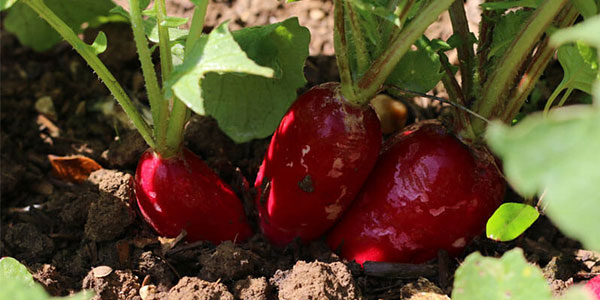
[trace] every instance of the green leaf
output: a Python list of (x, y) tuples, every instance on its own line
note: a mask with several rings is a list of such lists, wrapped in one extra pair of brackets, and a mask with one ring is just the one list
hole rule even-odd
[(472, 300), (476, 299), (497, 300), (503, 300), (507, 299), (516, 300), (547, 300), (551, 299), (551, 294), (550, 289), (544, 278), (540, 269), (530, 264), (524, 259), (522, 249), (516, 248), (507, 252), (500, 258), (484, 257), (478, 253), (474, 253), (469, 255), (456, 271), (454, 285), (451, 299), (456, 300)]
[(592, 85), (598, 76), (598, 58), (595, 50), (582, 42), (577, 42), (574, 44), (569, 44), (561, 46), (557, 52), (558, 59), (564, 71), (563, 79), (556, 89), (576, 88), (589, 94), (592, 94)]
[(177, 27), (186, 24), (188, 20), (187, 18), (179, 17), (167, 16), (161, 25), (167, 27)]
[[(500, 58), (506, 51), (514, 39), (522, 28), (523, 25), (532, 12), (531, 10), (521, 10), (514, 11), (501, 16), (493, 32), (492, 42), (490, 46), (490, 50), (488, 55), (488, 59), (494, 61)], [(505, 2), (497, 2), (501, 4)]]
[(264, 26), (247, 28), (234, 32), (234, 38), (250, 58), (259, 64), (274, 69), (274, 78), (268, 78), (250, 75), (244, 76), (237, 74), (222, 74), (208, 73), (202, 84), (205, 111), (218, 121), (220, 128), (235, 141), (239, 143), (268, 136), (275, 130), (286, 111), (296, 98), (298, 89), (306, 84), (303, 71), (305, 61), (308, 55), (309, 32), (306, 28), (299, 25), (297, 18), (291, 18), (282, 22)]
[(569, 42), (579, 41), (580, 40), (600, 50), (600, 34), (598, 34), (598, 28), (600, 28), (600, 15), (596, 15), (588, 18), (583, 22), (568, 28), (561, 29), (557, 31), (551, 36), (550, 42), (553, 46), (557, 46)]
[[(16, 35), (20, 42), (24, 45), (30, 46), (37, 51), (44, 51), (49, 49), (62, 40), (58, 33), (53, 29), (30, 8), (24, 3), (18, 2), (12, 6), (4, 20), (6, 30)], [(97, 20), (101, 17), (107, 17), (110, 13), (109, 11), (115, 6), (113, 2), (109, 0), (79, 1), (78, 0), (45, 0), (44, 3), (59, 17), (77, 33), (83, 32), (82, 24), (87, 22), (91, 24), (98, 25)]]
[(489, 2), (483, 3), (480, 5), (483, 9), (488, 10), (505, 10), (517, 7), (536, 8), (541, 4), (542, 0), (518, 0), (514, 1), (507, 1)]
[(563, 233), (582, 242), (586, 248), (598, 251), (600, 247), (600, 219), (597, 214), (600, 210), (600, 156), (600, 112), (597, 107), (589, 105), (580, 105), (551, 110), (547, 118), (539, 114), (530, 115), (511, 128), (496, 122), (490, 124), (486, 135), (490, 148), (503, 159), (505, 175), (516, 191), (525, 196), (545, 193), (543, 201), (547, 207), (545, 212)]
[(539, 214), (535, 207), (520, 203), (504, 203), (497, 209), (487, 222), (486, 230), (486, 234), (488, 238), (499, 241), (509, 241), (518, 237), (536, 221), (539, 216)]
[(103, 53), (106, 49), (107, 47), (107, 38), (104, 32), (100, 31), (94, 41), (90, 46), (96, 55)]
[(396, 86), (412, 91), (424, 93), (432, 89), (441, 79), (443, 75), (441, 71), (441, 63), (439, 59), (439, 55), (430, 47), (426, 46), (422, 46), (413, 51), (408, 51), (400, 61), (387, 79), (385, 83)]
[(67, 299), (72, 300), (88, 300), (95, 296), (93, 292), (85, 290), (67, 297), (50, 297), (41, 285), (35, 282), (26, 267), (15, 259), (10, 257), (5, 257), (0, 260), (0, 299), (25, 300)]
[(17, 2), (17, 0), (0, 0), (0, 11), (3, 11), (9, 8)]
[(224, 73), (231, 72), (251, 74), (268, 77), (273, 77), (273, 70), (269, 68), (258, 65), (247, 57), (246, 53), (240, 48), (227, 28), (228, 23), (226, 22), (217, 27), (207, 36), (203, 36), (185, 58), (183, 63), (174, 68), (169, 80), (166, 84), (167, 90), (172, 89), (176, 96), (180, 98), (183, 102), (198, 114), (205, 114), (205, 106), (201, 82), (207, 73), (211, 72)]
[[(10, 280), (17, 282), (25, 286), (32, 287), (34, 284), (33, 278), (32, 276), (25, 266), (15, 259), (11, 257), (4, 257), (0, 259), (0, 283), (5, 283)], [(1, 287), (4, 284), (0, 284)]]

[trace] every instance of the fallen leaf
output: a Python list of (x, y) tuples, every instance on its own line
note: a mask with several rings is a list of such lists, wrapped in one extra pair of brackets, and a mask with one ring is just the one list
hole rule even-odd
[(55, 176), (61, 179), (75, 183), (80, 183), (86, 180), (92, 172), (102, 168), (96, 161), (87, 157), (81, 155), (67, 156), (63, 157), (52, 155), (48, 155), (48, 158), (52, 166), (54, 176)]

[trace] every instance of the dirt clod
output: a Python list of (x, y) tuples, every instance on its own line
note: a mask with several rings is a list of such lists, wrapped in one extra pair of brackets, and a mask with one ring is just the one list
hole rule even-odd
[(141, 135), (135, 130), (130, 130), (122, 133), (111, 143), (106, 153), (106, 158), (112, 167), (134, 167), (141, 155), (148, 147)]
[(115, 239), (125, 232), (126, 228), (134, 222), (134, 214), (131, 205), (131, 175), (116, 171), (101, 169), (91, 174), (88, 180), (97, 185), (100, 192), (100, 197), (98, 201), (91, 204), (88, 211), (88, 217), (85, 226), (85, 236), (89, 239), (95, 241), (107, 241)]
[(62, 296), (62, 293), (65, 287), (65, 283), (67, 279), (59, 273), (53, 265), (47, 264), (42, 264), (44, 265), (39, 265), (33, 270), (32, 275), (35, 280), (43, 285), (46, 290), (53, 296)]
[(3, 196), (10, 192), (14, 190), (17, 185), (22, 178), (25, 172), (25, 168), (21, 165), (12, 160), (6, 155), (2, 154), (0, 164), (2, 167), (0, 170), (0, 191)]
[(248, 276), (247, 278), (235, 282), (232, 288), (234, 292), (236, 299), (247, 300), (267, 300), (268, 296), (271, 292), (271, 287), (268, 283), (265, 277), (255, 278)]
[(48, 258), (54, 252), (54, 242), (46, 235), (42, 233), (33, 225), (29, 223), (20, 223), (4, 229), (6, 232), (5, 241), (14, 253), (19, 253), (16, 258), (34, 262), (41, 262)]
[(184, 277), (180, 279), (179, 283), (172, 288), (169, 293), (167, 299), (170, 300), (233, 300), (234, 298), (232, 294), (228, 291), (226, 286), (221, 283), (205, 281), (199, 278), (191, 277)]
[(82, 289), (92, 289), (97, 293), (93, 300), (128, 300), (141, 299), (138, 294), (140, 286), (138, 278), (129, 270), (119, 270), (113, 271), (106, 275), (107, 269), (105, 268), (102, 270), (98, 271), (99, 275), (104, 275), (106, 276), (98, 276), (96, 270), (100, 267), (96, 267), (90, 271), (86, 277), (83, 280)]
[(271, 283), (279, 288), (279, 299), (362, 299), (361, 294), (348, 268), (342, 262), (325, 263), (317, 261), (309, 263), (302, 261), (298, 261), (294, 266), (292, 270), (284, 271), (278, 271), (271, 280)]
[(171, 270), (168, 266), (166, 262), (159, 257), (155, 255), (150, 251), (146, 251), (141, 254), (138, 259), (138, 266), (137, 268), (140, 273), (150, 275), (151, 281), (155, 286), (158, 292), (168, 292), (171, 287), (173, 286), (172, 282), (175, 280), (175, 276)]
[(230, 240), (222, 243), (213, 250), (209, 250), (203, 251), (199, 258), (199, 262), (202, 267), (199, 274), (200, 278), (210, 281), (215, 281), (220, 279), (228, 281), (242, 278), (252, 273), (258, 264), (259, 257), (252, 252), (241, 248), (235, 245)]

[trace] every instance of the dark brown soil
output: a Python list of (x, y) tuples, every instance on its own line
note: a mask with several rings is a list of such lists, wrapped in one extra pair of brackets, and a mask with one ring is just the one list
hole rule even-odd
[[(69, 46), (62, 44), (44, 53), (37, 53), (20, 45), (15, 37), (1, 31), (1, 179), (1, 223), (0, 256), (13, 256), (28, 266), (36, 278), (52, 295), (61, 296), (86, 288), (96, 290), (99, 299), (442, 299), (451, 292), (452, 274), (464, 256), (453, 260), (442, 252), (437, 259), (420, 266), (405, 267), (393, 265), (383, 273), (378, 268), (362, 270), (357, 264), (343, 262), (320, 241), (307, 245), (293, 244), (283, 249), (271, 247), (259, 233), (245, 244), (224, 243), (218, 246), (203, 242), (190, 244), (157, 237), (140, 217), (131, 193), (131, 181), (137, 159), (146, 148), (142, 139), (123, 119), (123, 113), (96, 77)], [(600, 272), (599, 254), (580, 250), (580, 245), (566, 238), (545, 218), (541, 218), (524, 236), (511, 243), (498, 243), (482, 238), (476, 239), (464, 254), (479, 250), (486, 255), (497, 256), (514, 247), (522, 247), (530, 261), (544, 268), (546, 276), (557, 294), (573, 283), (587, 278), (591, 272)], [(220, 131), (215, 121), (205, 117), (194, 117), (186, 129), (186, 145), (194, 152), (202, 156), (225, 181), (232, 185), (241, 198), (250, 203), (244, 182), (252, 182), (267, 146), (268, 138), (236, 145)], [(337, 79), (335, 60), (330, 55), (330, 1), (302, 1), (287, 8), (278, 1), (270, 11), (253, 7), (246, 16), (241, 8), (251, 2), (239, 0), (213, 3), (216, 12), (237, 11), (232, 17), (239, 26), (256, 24), (271, 17), (297, 14), (310, 25), (315, 42), (305, 70), (309, 86)], [(135, 51), (122, 24), (103, 28), (112, 43), (103, 58), (130, 95), (140, 104), (146, 101)], [(91, 174), (86, 182), (79, 184), (68, 183), (53, 177), (48, 154), (60, 156), (78, 154), (94, 159), (105, 168)], [(51, 99), (55, 112), (35, 110), (35, 103), (44, 96)], [(210, 15), (211, 23), (224, 16)]]

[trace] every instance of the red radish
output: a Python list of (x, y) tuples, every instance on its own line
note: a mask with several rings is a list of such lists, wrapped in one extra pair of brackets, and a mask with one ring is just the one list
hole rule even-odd
[(487, 220), (501, 203), (505, 189), (505, 184), (490, 155), (469, 148), (437, 122), (427, 121), (410, 126), (385, 143), (380, 158), (356, 200), (328, 237), (328, 243), (333, 250), (341, 250), (342, 257), (362, 263), (368, 261), (408, 262), (419, 263), (435, 257), (439, 249), (444, 249), (452, 255), (459, 254), (471, 239), (482, 232)]
[(340, 85), (336, 83), (327, 83), (313, 88), (298, 98), (285, 115), (273, 137), (256, 179), (255, 186), (258, 190), (256, 202), (261, 228), (267, 238), (276, 245), (284, 245), (299, 237), (305, 242), (319, 237), (336, 222), (356, 195), (375, 163), (381, 145), (381, 133), (378, 119), (374, 111), (368, 106), (353, 106), (340, 93)]
[(151, 150), (146, 151), (139, 160), (134, 183), (138, 205), (145, 219), (161, 236), (174, 237), (186, 229), (188, 241), (207, 240), (215, 244), (228, 240), (244, 241), (253, 234), (247, 222), (241, 202), (229, 186), (222, 181), (200, 158), (187, 149), (183, 149), (181, 155), (165, 159), (155, 152)]
[(596, 298), (596, 299), (600, 300), (600, 275), (597, 275), (586, 283), (586, 285), (585, 285), (588, 290), (592, 292), (592, 293)]

